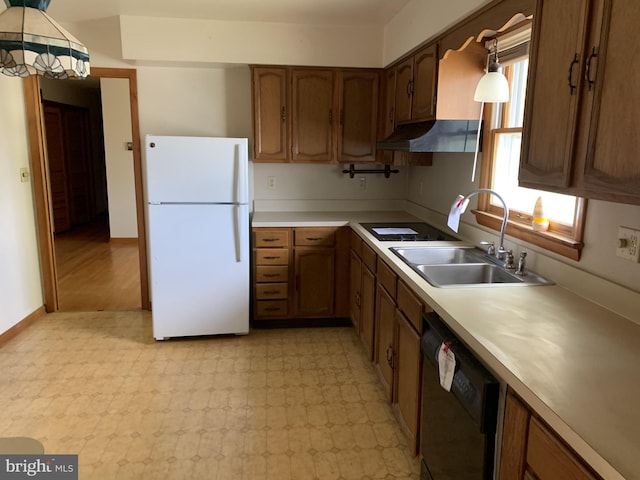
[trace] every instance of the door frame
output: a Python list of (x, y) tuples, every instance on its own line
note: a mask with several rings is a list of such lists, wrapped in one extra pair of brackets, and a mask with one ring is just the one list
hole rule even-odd
[[(38, 76), (33, 75), (24, 79), (24, 90), (30, 150), (35, 214), (41, 269), (44, 304), (46, 312), (54, 312), (59, 310), (58, 290), (53, 229), (48, 172), (40, 87)], [(92, 67), (90, 77), (128, 79), (132, 130), (134, 178), (140, 273), (141, 305), (142, 310), (150, 310), (148, 267), (142, 169), (138, 103), (137, 75), (135, 69)]]

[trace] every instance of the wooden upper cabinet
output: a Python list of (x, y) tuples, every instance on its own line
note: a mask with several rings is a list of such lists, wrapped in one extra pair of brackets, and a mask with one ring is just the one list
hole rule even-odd
[(640, 120), (640, 112), (637, 108), (640, 98), (640, 93), (630, 67), (640, 61), (640, 39), (636, 34), (636, 26), (640, 21), (640, 4), (632, 0), (573, 0), (562, 2), (542, 0), (536, 3), (523, 135), (523, 144), (519, 178), (522, 186), (612, 201), (640, 204), (640, 164), (637, 160), (637, 153), (640, 149), (640, 139), (635, 131)]
[(435, 118), (437, 69), (438, 56), (436, 43), (420, 49), (417, 53), (398, 64), (395, 68), (396, 79), (395, 84), (395, 99), (394, 104), (396, 124), (402, 123), (429, 120)]
[(586, 0), (572, 0), (563, 2), (547, 1), (538, 2), (538, 9), (534, 17), (535, 23), (532, 42), (535, 48), (531, 53), (523, 135), (523, 142), (519, 176), (520, 186), (545, 186), (568, 187), (573, 163), (578, 103), (581, 95), (583, 79), (587, 18), (590, 2)]
[(413, 72), (414, 62), (412, 56), (395, 67), (396, 74), (395, 91), (395, 123), (401, 123), (411, 121), (411, 114), (412, 98), (411, 91), (413, 79)]
[(397, 68), (390, 68), (385, 71), (384, 78), (384, 105), (381, 117), (382, 117), (381, 126), (381, 138), (385, 138), (392, 134), (395, 128), (395, 111), (396, 89)]
[(338, 72), (339, 110), (339, 116), (337, 140), (338, 152), (338, 162), (348, 163), (359, 162), (374, 162), (376, 158), (376, 146), (377, 116), (380, 76), (378, 71), (351, 71), (347, 70)]
[(295, 69), (291, 72), (292, 92), (291, 104), (292, 108), (291, 121), (292, 149), (291, 161), (303, 163), (328, 163), (334, 159), (334, 121), (337, 121), (337, 114), (334, 99), (334, 71), (323, 69)]
[(437, 62), (438, 58), (437, 51), (437, 45), (433, 44), (422, 49), (414, 55), (412, 95), (411, 120), (416, 121), (430, 120), (435, 118), (436, 110), (436, 96)]
[(288, 72), (286, 68), (253, 67), (252, 72), (253, 112), (253, 130), (254, 134), (253, 145), (255, 161), (276, 162), (286, 162), (288, 158), (288, 151), (287, 118), (289, 114), (288, 109)]
[(599, 35), (589, 46), (587, 64), (589, 70), (586, 81), (594, 93), (594, 97), (584, 177), (584, 186), (587, 191), (596, 193), (604, 199), (617, 199), (626, 202), (640, 204), (640, 162), (637, 157), (640, 150), (640, 137), (637, 132), (640, 121), (640, 91), (638, 81), (637, 66), (640, 61), (640, 39), (637, 34), (637, 27), (640, 22), (640, 3), (635, 0), (606, 0), (603, 5), (602, 24), (596, 31)]
[(378, 114), (380, 99), (380, 69), (355, 69), (252, 66), (253, 136), (253, 160), (259, 162), (335, 163), (376, 162), (376, 145), (378, 129)]

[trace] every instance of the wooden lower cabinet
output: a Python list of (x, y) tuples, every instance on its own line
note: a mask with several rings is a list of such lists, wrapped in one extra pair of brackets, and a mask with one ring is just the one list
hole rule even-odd
[(352, 232), (352, 238), (350, 260), (350, 312), (352, 323), (364, 346), (367, 356), (370, 360), (374, 360), (375, 305), (376, 301), (376, 285), (375, 268), (377, 256), (373, 250), (365, 244), (363, 247), (361, 238)]
[(334, 312), (334, 275), (335, 253), (333, 248), (325, 247), (295, 247), (295, 305), (294, 316), (299, 317), (325, 317), (332, 316)]
[(348, 246), (349, 228), (255, 228), (253, 230), (253, 289), (254, 301), (253, 317), (255, 321), (280, 319), (348, 317), (348, 275)]
[(384, 288), (381, 284), (378, 284), (376, 296), (376, 316), (375, 341), (376, 345), (374, 358), (375, 366), (386, 393), (389, 401), (393, 400), (394, 357), (395, 341), (395, 300)]
[(394, 365), (395, 381), (394, 392), (394, 410), (402, 428), (409, 439), (409, 445), (413, 447), (413, 453), (416, 454), (418, 445), (421, 392), (422, 361), (421, 350), (421, 337), (412, 326), (410, 322), (400, 310), (396, 310), (395, 316), (397, 329), (396, 334), (396, 351)]
[(560, 479), (583, 480), (602, 480), (599, 476), (594, 472), (547, 426), (532, 412), (530, 408), (510, 390), (507, 396), (504, 421), (500, 462), (500, 480), (551, 480)]

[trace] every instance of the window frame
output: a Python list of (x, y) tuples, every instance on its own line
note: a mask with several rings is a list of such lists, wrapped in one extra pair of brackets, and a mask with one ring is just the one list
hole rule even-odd
[[(531, 225), (532, 215), (517, 211), (510, 211), (506, 229), (506, 233), (511, 236), (576, 261), (580, 260), (583, 244), (584, 225), (586, 216), (587, 200), (576, 196), (576, 205), (573, 225), (568, 225), (550, 220), (550, 227), (546, 232), (534, 231)], [(508, 103), (502, 103), (499, 107), (490, 104), (488, 108), (484, 108), (483, 119), (483, 136), (482, 145), (483, 159), (480, 170), (479, 183), (480, 188), (492, 188), (494, 161), (497, 140), (500, 133), (522, 132), (522, 127), (503, 127), (508, 119), (509, 112)], [(478, 207), (472, 212), (480, 225), (499, 231), (501, 226), (503, 215), (503, 210), (501, 206), (491, 204), (490, 195), (482, 192), (478, 197)], [(508, 67), (504, 70), (510, 85), (512, 85), (513, 69)], [(516, 55), (522, 57), (524, 52), (528, 57), (528, 45), (524, 45)], [(496, 125), (499, 120), (500, 124)]]

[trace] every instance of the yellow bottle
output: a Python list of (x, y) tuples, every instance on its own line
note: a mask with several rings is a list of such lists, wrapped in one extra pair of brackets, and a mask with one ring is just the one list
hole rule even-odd
[(549, 222), (547, 217), (545, 216), (542, 198), (538, 197), (535, 204), (533, 212), (532, 227), (534, 231), (547, 231), (549, 227)]

